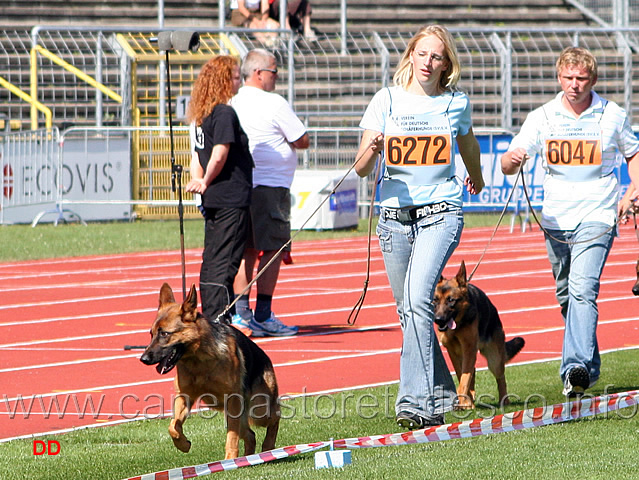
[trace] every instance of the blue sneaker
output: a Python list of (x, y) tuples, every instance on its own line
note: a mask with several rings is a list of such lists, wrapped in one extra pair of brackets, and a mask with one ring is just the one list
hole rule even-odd
[(248, 322), (242, 318), (239, 314), (235, 314), (232, 318), (231, 325), (237, 329), (245, 335), (245, 336), (249, 337), (254, 334), (250, 327)]
[(285, 325), (271, 312), (271, 317), (263, 322), (257, 322), (253, 317), (250, 321), (248, 326), (252, 329), (253, 335), (254, 337), (277, 336), (290, 336), (298, 334), (298, 326), (289, 326)]

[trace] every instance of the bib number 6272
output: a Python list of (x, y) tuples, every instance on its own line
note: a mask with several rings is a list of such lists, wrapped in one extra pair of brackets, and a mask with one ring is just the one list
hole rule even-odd
[(412, 166), (445, 165), (450, 164), (450, 144), (448, 136), (436, 135), (425, 135), (423, 136), (393, 136), (387, 137), (386, 146), (386, 163), (390, 165), (403, 166)]

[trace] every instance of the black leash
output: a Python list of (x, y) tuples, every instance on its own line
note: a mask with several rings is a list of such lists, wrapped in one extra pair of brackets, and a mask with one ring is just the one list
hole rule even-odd
[[(522, 176), (522, 183), (527, 202), (533, 217), (540, 228), (547, 236), (555, 241), (568, 245), (575, 245), (585, 243), (589, 243), (602, 237), (616, 228), (622, 221), (625, 216), (632, 212), (635, 217), (634, 203), (624, 212), (618, 216), (617, 220), (607, 229), (603, 232), (591, 238), (578, 241), (568, 241), (554, 237), (545, 227), (544, 229), (533, 208), (527, 191), (525, 187), (525, 181)], [(635, 220), (635, 232), (639, 241), (639, 233), (637, 233), (637, 228), (636, 217)]]
[[(280, 261), (280, 255), (302, 231), (308, 222), (310, 221), (337, 190), (355, 167), (365, 152), (359, 155), (348, 169), (341, 179), (337, 182), (333, 188), (297, 230), (291, 237), (273, 256), (262, 269), (258, 271), (254, 277), (239, 295), (236, 295), (235, 299), (219, 314), (215, 321), (219, 322), (223, 318), (228, 314), (230, 310), (235, 304), (239, 300), (240, 296), (244, 295), (249, 292), (252, 286), (268, 268), (274, 261)], [(365, 289), (368, 288), (366, 284)]]
[[(478, 261), (468, 277), (466, 282), (470, 282), (473, 276), (483, 259), (489, 247), (493, 240), (502, 221), (504, 217), (517, 185), (518, 181), (521, 176), (522, 180), (522, 184), (524, 183), (523, 176), (522, 166), (519, 170), (516, 177), (513, 186), (502, 211), (497, 223), (487, 244), (482, 253)], [(525, 185), (523, 187), (525, 191)]]
[(377, 165), (375, 170), (373, 192), (372, 190), (369, 206), (367, 241), (367, 250), (366, 273), (362, 292), (360, 297), (347, 317), (347, 325), (354, 325), (364, 302), (368, 287), (370, 278), (371, 252), (372, 225), (374, 214), (375, 199), (377, 190), (378, 178), (381, 165), (382, 159), (378, 157)]

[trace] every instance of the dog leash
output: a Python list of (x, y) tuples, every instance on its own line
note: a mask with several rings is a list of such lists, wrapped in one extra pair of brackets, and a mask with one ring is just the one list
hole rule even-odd
[(368, 223), (367, 250), (366, 273), (362, 293), (355, 305), (347, 317), (347, 325), (354, 325), (364, 302), (368, 287), (370, 278), (371, 252), (372, 224), (374, 213), (375, 199), (377, 190), (378, 180), (380, 170), (382, 161), (378, 158), (374, 176), (374, 181), (373, 190), (370, 197)]
[[(519, 170), (515, 178), (515, 181), (500, 216), (491, 236), (478, 261), (468, 277), (466, 282), (470, 282), (473, 276), (483, 259), (490, 245), (491, 244), (504, 217), (517, 185), (518, 181), (521, 176), (522, 180), (523, 185), (523, 164)], [(523, 187), (525, 191), (525, 184)]]
[[(231, 309), (237, 302), (241, 296), (249, 292), (252, 286), (268, 268), (274, 261), (279, 260), (280, 255), (302, 231), (308, 222), (310, 221), (337, 190), (355, 167), (366, 151), (355, 158), (355, 160), (342, 177), (328, 194), (291, 237), (276, 253), (266, 264), (262, 269), (258, 271), (252, 280), (248, 284), (240, 294), (235, 297), (217, 317), (214, 321), (219, 322), (228, 314)], [(368, 271), (365, 283), (364, 292), (357, 303), (363, 303), (363, 298), (367, 289), (368, 281)], [(370, 258), (370, 244), (369, 246), (369, 260)], [(369, 147), (373, 145), (372, 139)], [(371, 220), (369, 218), (369, 229)], [(350, 314), (349, 319), (350, 322)]]
[(618, 227), (624, 217), (632, 212), (635, 223), (635, 233), (639, 242), (639, 233), (637, 230), (637, 226), (635, 208), (636, 208), (634, 200), (627, 210), (622, 213), (612, 225), (603, 232), (591, 238), (577, 241), (568, 241), (557, 238), (550, 233), (547, 229), (543, 227), (534, 210), (529, 196), (525, 186), (525, 179), (522, 177), (523, 190), (529, 207), (533, 217), (545, 235), (557, 242), (568, 245), (575, 245), (585, 243), (589, 243), (602, 237)]

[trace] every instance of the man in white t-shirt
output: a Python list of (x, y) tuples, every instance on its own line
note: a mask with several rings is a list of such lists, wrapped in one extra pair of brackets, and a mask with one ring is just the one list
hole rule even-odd
[(562, 52), (556, 64), (558, 80), (562, 90), (554, 99), (530, 113), (501, 160), (502, 170), (505, 174), (515, 174), (527, 159), (540, 155), (544, 171), (544, 197), (541, 223), (545, 234), (547, 251), (556, 283), (556, 295), (565, 324), (560, 375), (564, 384), (563, 395), (572, 396), (581, 395), (599, 379), (601, 363), (596, 333), (598, 318), (597, 300), (601, 274), (616, 233), (616, 222), (619, 214), (628, 208), (632, 195), (628, 194), (618, 205), (619, 187), (615, 171), (623, 158), (627, 161), (629, 174), (634, 185), (639, 185), (639, 142), (632, 130), (625, 111), (613, 102), (601, 97), (592, 89), (597, 80), (597, 62), (593, 55), (583, 48), (569, 47)]
[[(234, 283), (235, 294), (241, 294), (253, 278), (253, 272), (260, 253), (258, 271), (262, 270), (282, 247), (290, 241), (290, 211), (291, 207), (290, 190), (297, 164), (297, 149), (304, 149), (309, 147), (309, 137), (305, 127), (295, 114), (287, 101), (279, 95), (274, 93), (278, 70), (275, 56), (266, 50), (256, 49), (248, 53), (242, 63), (241, 72), (244, 79), (244, 85), (232, 100), (232, 104), (249, 139), (249, 145), (255, 164), (253, 175), (253, 192), (251, 210), (252, 233), (249, 237), (242, 264)], [(253, 336), (286, 336), (297, 334), (298, 327), (284, 325), (271, 311), (272, 298), (279, 274), (281, 259), (276, 259), (257, 280), (257, 298), (254, 315), (249, 306), (249, 292), (244, 293), (236, 302), (236, 314), (233, 319), (234, 325), (245, 331), (249, 327)]]

